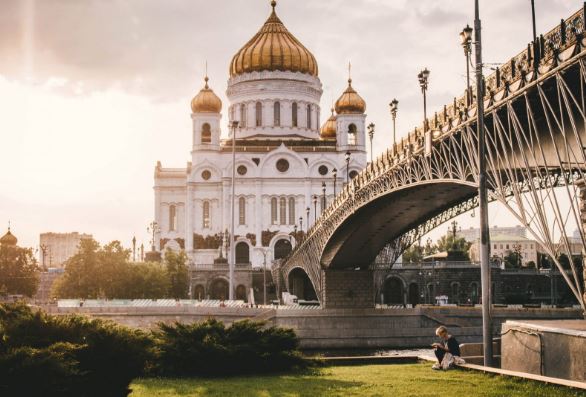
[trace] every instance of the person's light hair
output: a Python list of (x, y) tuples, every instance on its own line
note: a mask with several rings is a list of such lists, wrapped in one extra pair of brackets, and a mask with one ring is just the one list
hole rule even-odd
[(446, 327), (445, 326), (441, 326), (437, 328), (435, 332), (438, 337), (440, 334), (447, 333), (448, 331)]

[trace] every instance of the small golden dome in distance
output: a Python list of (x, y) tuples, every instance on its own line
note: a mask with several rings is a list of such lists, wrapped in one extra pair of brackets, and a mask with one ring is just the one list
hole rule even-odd
[(8, 230), (6, 234), (0, 238), (0, 244), (11, 246), (16, 246), (18, 240), (11, 232), (9, 227)]
[(336, 138), (337, 127), (336, 126), (336, 121), (337, 119), (335, 113), (334, 115), (334, 110), (332, 107), (331, 111), (331, 115), (321, 128), (320, 133), (321, 138), (324, 139), (329, 139)]
[(209, 79), (206, 75), (205, 80), (205, 86), (200, 91), (193, 99), (191, 102), (191, 108), (193, 113), (220, 113), (222, 108), (222, 102), (218, 96), (209, 88), (208, 83)]
[(352, 84), (352, 79), (348, 79), (348, 87), (336, 102), (335, 109), (337, 114), (364, 114), (366, 110), (366, 103), (354, 89), (351, 84)]

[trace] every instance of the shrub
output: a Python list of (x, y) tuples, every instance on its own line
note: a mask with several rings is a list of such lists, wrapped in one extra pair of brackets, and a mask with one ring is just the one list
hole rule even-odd
[(59, 343), (43, 349), (37, 349), (29, 347), (23, 347), (11, 350), (4, 354), (0, 354), (0, 396), (25, 396), (29, 397), (54, 396), (73, 397), (83, 395), (83, 386), (80, 381), (84, 374), (79, 370), (76, 355), (82, 347), (78, 345)]
[[(47, 315), (39, 311), (35, 312), (21, 305), (0, 305), (0, 328), (2, 344), (1, 348), (5, 355), (9, 356), (20, 349), (28, 348), (43, 351), (63, 342), (79, 346), (73, 353), (76, 364), (76, 375), (86, 386), (80, 396), (127, 396), (130, 381), (143, 373), (145, 368), (152, 357), (152, 340), (150, 336), (138, 330), (129, 329), (107, 321), (93, 320), (78, 316), (57, 317)], [(54, 361), (60, 359), (55, 355)]]
[(237, 322), (228, 327), (213, 318), (204, 322), (186, 325), (178, 323), (171, 325), (159, 324), (159, 330), (156, 334), (157, 344), (157, 370), (160, 375), (169, 376), (193, 376), (204, 375), (209, 376), (228, 375), (280, 371), (302, 366), (306, 363), (298, 351), (298, 339), (293, 331), (276, 327), (265, 328), (265, 323), (246, 321)]

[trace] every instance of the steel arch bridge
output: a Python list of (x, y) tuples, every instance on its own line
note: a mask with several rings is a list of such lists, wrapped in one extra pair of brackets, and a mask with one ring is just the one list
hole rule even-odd
[[(579, 269), (581, 265), (573, 262), (566, 269), (558, 258), (563, 254), (572, 259), (572, 241), (566, 226), (571, 224), (578, 228), (582, 252), (586, 251), (586, 186), (586, 40), (584, 36), (585, 10), (580, 10), (551, 31), (529, 45), (527, 49), (504, 64), (485, 80), (484, 94), (489, 199), (501, 203), (528, 231), (541, 247), (542, 251), (552, 257), (574, 294), (585, 308)], [(342, 269), (368, 270), (378, 258), (393, 264), (404, 250), (433, 228), (477, 206), (478, 161), (475, 99), (468, 107), (463, 96), (426, 121), (427, 127), (416, 129), (372, 163), (348, 184), (329, 206), (288, 257), (274, 266), (274, 276), (281, 291), (290, 289), (289, 276), (294, 269), (301, 269), (308, 276), (322, 305), (326, 308), (334, 303), (326, 299), (331, 284), (325, 280), (332, 271)]]

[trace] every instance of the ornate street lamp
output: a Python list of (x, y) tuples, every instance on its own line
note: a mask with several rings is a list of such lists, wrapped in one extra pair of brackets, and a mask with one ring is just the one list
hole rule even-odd
[(424, 132), (427, 132), (427, 111), (426, 92), (428, 88), (428, 81), (430, 73), (430, 72), (426, 67), (425, 69), (421, 71), (418, 75), (418, 77), (423, 96), (424, 104)]
[(310, 207), (306, 207), (306, 215), (307, 227), (307, 231), (309, 231), (310, 225), (309, 219), (310, 213)]
[(300, 217), (299, 218), (300, 231), (303, 232), (303, 219), (304, 218)]
[(322, 182), (322, 214), (324, 210), (325, 210), (327, 202), (326, 195), (326, 183), (324, 182)]
[(370, 123), (367, 128), (368, 128), (368, 133), (370, 140), (370, 146), (371, 164), (373, 161), (373, 141), (375, 130), (375, 125), (374, 123)]
[(351, 158), (351, 154), (348, 150), (345, 154), (346, 168), (346, 182), (348, 185), (349, 181), (349, 166)]
[(467, 92), (466, 96), (467, 106), (471, 106), (471, 97), (470, 74), (469, 75), (471, 51), (472, 47), (471, 45), (472, 43), (472, 35), (473, 29), (468, 25), (460, 32), (461, 43), (462, 47), (463, 47), (466, 59), (466, 68), (467, 88)]
[(155, 234), (159, 232), (160, 230), (158, 223), (156, 221), (152, 221), (148, 226), (147, 228), (147, 232), (152, 234), (151, 245), (151, 247), (153, 252), (156, 251), (155, 242)]
[(332, 171), (333, 179), (333, 183), (334, 197), (336, 196), (336, 192), (337, 176), (337, 170), (335, 167)]
[(133, 252), (133, 262), (136, 262), (136, 238), (134, 235), (132, 240)]
[(314, 195), (313, 197), (314, 215), (314, 225), (317, 219), (317, 202), (318, 198), (317, 195)]
[(390, 112), (392, 117), (393, 123), (393, 148), (396, 144), (396, 120), (398, 108), (398, 103), (399, 103), (397, 99), (393, 99), (389, 105), (390, 107)]

